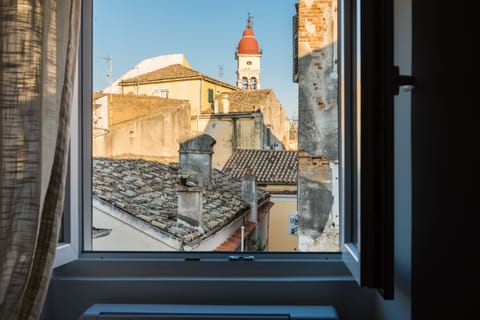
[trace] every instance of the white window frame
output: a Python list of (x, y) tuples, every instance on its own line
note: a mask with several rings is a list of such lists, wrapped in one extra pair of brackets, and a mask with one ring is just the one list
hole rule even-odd
[[(78, 259), (80, 250), (80, 232), (79, 225), (80, 213), (82, 209), (80, 195), (81, 186), (77, 183), (78, 175), (81, 165), (80, 161), (81, 159), (78, 135), (76, 133), (80, 131), (80, 125), (78, 121), (80, 109), (79, 106), (79, 79), (77, 75), (75, 80), (70, 128), (72, 135), (70, 141), (70, 147), (67, 178), (66, 181), (66, 187), (62, 228), (63, 235), (62, 240), (58, 242), (53, 268), (57, 267)], [(75, 73), (78, 75), (78, 64)]]
[[(368, 247), (369, 241), (379, 239), (363, 238), (369, 233), (357, 231), (357, 239), (352, 239), (350, 222), (353, 213), (357, 220), (357, 225), (361, 231), (368, 230), (363, 225), (370, 221), (364, 218), (369, 211), (370, 200), (365, 201), (362, 191), (365, 170), (362, 166), (366, 160), (360, 153), (360, 148), (353, 149), (354, 143), (363, 144), (367, 137), (362, 136), (363, 124), (357, 122), (356, 142), (344, 140), (346, 136), (353, 136), (347, 127), (354, 120), (364, 119), (346, 111), (350, 103), (356, 103), (355, 107), (358, 112), (363, 112), (360, 108), (365, 102), (364, 98), (358, 90), (352, 97), (352, 80), (365, 81), (360, 71), (365, 67), (370, 68), (362, 60), (349, 65), (341, 64), (342, 82), (340, 86), (341, 100), (340, 111), (347, 114), (340, 123), (343, 132), (342, 139), (340, 184), (345, 186), (347, 181), (353, 181), (357, 184), (351, 188), (342, 187), (340, 193), (341, 201), (350, 201), (351, 206), (341, 206), (340, 224), (345, 231), (341, 231), (340, 244), (343, 252), (335, 253), (255, 253), (255, 262), (232, 260), (231, 253), (125, 252), (91, 252), (91, 231), (92, 222), (91, 209), (91, 132), (81, 129), (91, 124), (92, 81), (91, 76), (92, 52), (92, 0), (83, 0), (83, 17), (78, 74), (75, 101), (72, 112), (70, 163), (64, 231), (66, 236), (63, 242), (58, 244), (55, 267), (71, 263), (81, 263), (83, 272), (96, 274), (104, 272), (105, 267), (100, 267), (99, 263), (115, 266), (108, 269), (111, 276), (124, 276), (127, 269), (130, 277), (150, 275), (154, 272), (164, 272), (161, 276), (188, 277), (194, 276), (201, 281), (208, 280), (213, 274), (221, 274), (225, 277), (240, 281), (267, 276), (278, 281), (288, 281), (292, 279), (307, 281), (322, 279), (326, 277), (352, 277), (359, 281), (360, 286), (377, 288), (386, 299), (392, 299), (393, 281), (393, 245), (389, 241), (379, 263), (379, 256), (371, 255), (364, 259), (363, 252), (372, 254)], [(359, 8), (362, 3), (377, 5), (381, 0), (339, 0), (339, 12), (344, 16), (354, 2)], [(341, 30), (341, 38), (353, 36), (364, 41), (364, 20), (357, 19), (360, 27), (356, 28), (357, 34), (346, 34), (345, 29)], [(385, 271), (378, 269), (386, 266), (388, 270), (382, 279), (371, 279), (372, 272)], [(343, 59), (353, 59), (343, 50), (351, 48), (342, 42), (341, 49)], [(387, 221), (377, 228), (392, 228), (388, 216)], [(348, 74), (345, 68), (357, 68), (357, 73)], [(364, 53), (364, 47), (357, 46), (355, 54)], [(383, 181), (393, 177), (382, 175)], [(78, 272), (79, 268), (73, 267), (69, 268)], [(194, 268), (190, 261), (195, 261)], [(389, 174), (388, 170), (382, 174)], [(359, 18), (363, 11), (358, 13)], [(346, 85), (345, 80), (351, 83)]]

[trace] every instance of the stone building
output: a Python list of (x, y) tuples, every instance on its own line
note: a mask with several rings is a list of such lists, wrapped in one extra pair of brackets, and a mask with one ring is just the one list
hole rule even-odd
[[(124, 80), (119, 83), (121, 87), (121, 93), (126, 95), (130, 94), (140, 96), (144, 95), (151, 96), (158, 96), (166, 98), (188, 100), (190, 103), (192, 116), (208, 113), (212, 113), (214, 109), (215, 96), (222, 92), (229, 92), (238, 90), (237, 87), (204, 74), (191, 68), (181, 64), (174, 64)], [(192, 123), (192, 130), (195, 130), (195, 123)]]
[(94, 95), (93, 112), (93, 130), (92, 153), (94, 157), (100, 157), (125, 158), (129, 157), (160, 160), (165, 162), (178, 161), (178, 147), (177, 138), (190, 131), (190, 105), (188, 101), (176, 99), (168, 99), (152, 96), (128, 96), (124, 95), (99, 93)]
[(213, 160), (215, 168), (221, 169), (229, 157), (236, 149), (279, 150), (296, 150), (296, 133), (291, 131), (291, 124), (277, 97), (272, 89), (259, 89), (257, 90), (243, 90), (221, 94), (216, 102), (214, 113), (210, 114), (204, 114), (196, 116), (198, 131), (207, 133), (217, 140), (214, 150)]
[(297, 221), (297, 178), (298, 156), (298, 151), (238, 149), (230, 157), (222, 170), (226, 174), (239, 178), (244, 176), (248, 171), (254, 178), (259, 188), (268, 191), (271, 196), (270, 200), (275, 205), (270, 209), (268, 228), (268, 251), (297, 251), (298, 239), (295, 222)]
[[(298, 146), (299, 150), (299, 174), (298, 179), (299, 251), (338, 251), (339, 194), (338, 177), (339, 146), (338, 139), (338, 110), (337, 29), (337, 2), (321, 0), (299, 0), (297, 6), (297, 13), (294, 19), (294, 27), (295, 31), (294, 40), (295, 55), (294, 66), (294, 81), (298, 82), (299, 92)], [(334, 238), (336, 243), (331, 243)]]

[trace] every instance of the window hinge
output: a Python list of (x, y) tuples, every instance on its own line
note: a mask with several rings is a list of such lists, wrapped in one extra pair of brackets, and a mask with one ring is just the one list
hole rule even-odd
[(400, 87), (405, 91), (409, 92), (410, 91), (414, 88), (416, 83), (416, 79), (412, 76), (400, 75), (399, 68), (398, 66), (394, 66), (393, 77), (393, 94), (398, 96)]

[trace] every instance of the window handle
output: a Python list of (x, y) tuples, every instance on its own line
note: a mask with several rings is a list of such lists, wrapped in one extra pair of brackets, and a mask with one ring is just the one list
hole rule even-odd
[(393, 75), (393, 94), (398, 96), (400, 87), (405, 91), (410, 91), (414, 89), (416, 83), (416, 79), (412, 76), (400, 75), (399, 68), (398, 66), (394, 66)]
[(229, 256), (229, 261), (254, 261), (254, 256), (253, 256), (249, 255), (251, 256)]

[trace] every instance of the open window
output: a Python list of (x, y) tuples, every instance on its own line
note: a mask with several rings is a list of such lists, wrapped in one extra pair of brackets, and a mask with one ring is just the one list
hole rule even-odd
[[(332, 51), (339, 49), (339, 77), (331, 76), (331, 81), (339, 83), (339, 162), (339, 217), (341, 229), (339, 241), (340, 251), (330, 252), (260, 252), (240, 254), (233, 249), (222, 252), (162, 252), (149, 250), (142, 252), (102, 250), (93, 250), (92, 244), (94, 240), (92, 212), (93, 199), (91, 190), (93, 186), (91, 171), (96, 164), (92, 160), (92, 130), (88, 129), (92, 121), (92, 102), (95, 98), (92, 89), (92, 68), (94, 56), (92, 52), (92, 0), (84, 0), (79, 84), (79, 105), (73, 127), (70, 170), (69, 213), (70, 239), (81, 239), (79, 259), (86, 258), (93, 265), (98, 258), (127, 270), (146, 257), (162, 265), (167, 274), (184, 275), (209, 276), (213, 268), (224, 276), (253, 277), (267, 274), (278, 277), (343, 273), (345, 264), (362, 286), (378, 288), (385, 298), (392, 298), (393, 278), (392, 178), (393, 154), (392, 131), (393, 68), (392, 49), (392, 10), (391, 1), (365, 0), (345, 0), (338, 3), (340, 45), (332, 44)], [(231, 110), (234, 106), (224, 98), (234, 95), (235, 90), (224, 83), (212, 82), (212, 86), (224, 85), (224, 95), (215, 93), (217, 106), (222, 106), (222, 110)], [(148, 79), (145, 74), (142, 78), (125, 78), (123, 83), (126, 89), (131, 83), (137, 93), (141, 91), (142, 81), (147, 83)], [(138, 127), (130, 126), (125, 129), (126, 138), (130, 143), (139, 137)], [(187, 183), (204, 183), (205, 177), (195, 179), (185, 176), (184, 187), (188, 187)], [(197, 112), (197, 122), (206, 117), (200, 102)], [(57, 261), (56, 265), (60, 265), (75, 258), (78, 251), (73, 250), (69, 259)], [(134, 267), (136, 273), (141, 273), (143, 267), (153, 271), (145, 262), (141, 268)], [(324, 159), (319, 156), (309, 160), (321, 164)], [(190, 261), (205, 261), (192, 269)], [(231, 261), (255, 262), (239, 264), (232, 268)], [(197, 199), (190, 193), (184, 203)], [(248, 78), (244, 78), (243, 88), (248, 89)], [(289, 221), (298, 221), (294, 216), (289, 216)], [(243, 232), (249, 232), (248, 225), (244, 225)], [(207, 94), (204, 101), (209, 102), (211, 96)], [(104, 116), (108, 119), (112, 115), (107, 111)], [(205, 86), (207, 91), (218, 88)], [(150, 220), (145, 216), (141, 225)], [(262, 87), (268, 84), (262, 77)], [(108, 128), (103, 128), (103, 133), (108, 133)], [(339, 268), (332, 270), (332, 263)], [(107, 105), (112, 101), (106, 97)], [(189, 144), (179, 146), (181, 150)], [(235, 118), (232, 123), (243, 119)], [(291, 23), (291, 17), (284, 22)], [(170, 89), (169, 98), (174, 95)], [(215, 113), (212, 117), (220, 118)]]
[(361, 286), (377, 288), (386, 299), (393, 298), (393, 99), (394, 95), (393, 54), (393, 1), (349, 0), (342, 1), (341, 12), (341, 80), (342, 138), (343, 152), (341, 161), (344, 165), (342, 172), (344, 182), (341, 193), (345, 226), (342, 242), (343, 259)]
[(72, 261), (78, 259), (80, 251), (80, 234), (81, 230), (80, 225), (83, 210), (81, 197), (82, 187), (77, 183), (83, 179), (80, 179), (82, 166), (80, 152), (81, 148), (79, 144), (78, 132), (80, 132), (80, 124), (79, 119), (81, 119), (79, 114), (81, 111), (80, 107), (79, 88), (80, 88), (78, 75), (77, 77), (74, 94), (74, 101), (72, 107), (72, 119), (70, 123), (72, 135), (70, 143), (70, 152), (66, 184), (66, 190), (64, 202), (64, 213), (62, 219), (60, 234), (54, 263), (54, 267), (60, 266)]

